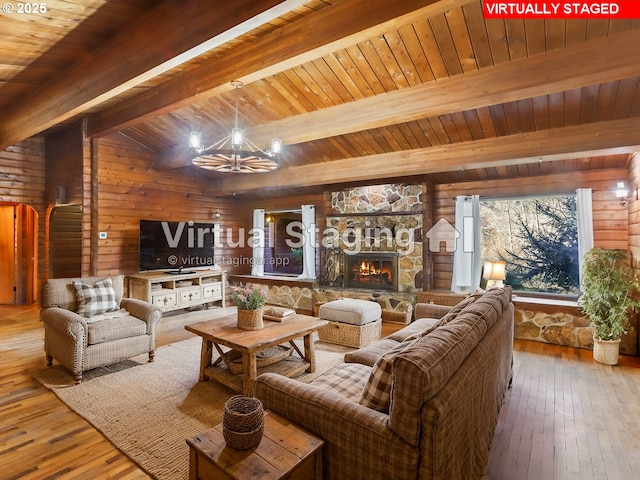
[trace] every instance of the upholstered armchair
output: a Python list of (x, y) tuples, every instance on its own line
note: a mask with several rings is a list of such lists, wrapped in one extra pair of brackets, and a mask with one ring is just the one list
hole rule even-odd
[(40, 317), (44, 325), (44, 349), (48, 365), (51, 366), (54, 359), (72, 372), (77, 384), (82, 381), (82, 372), (98, 367), (111, 364), (145, 353), (149, 353), (149, 362), (153, 361), (156, 344), (156, 329), (162, 315), (160, 309), (146, 302), (137, 299), (123, 298), (124, 288), (124, 276), (113, 276), (111, 277), (96, 277), (53, 279), (47, 280), (44, 292)]

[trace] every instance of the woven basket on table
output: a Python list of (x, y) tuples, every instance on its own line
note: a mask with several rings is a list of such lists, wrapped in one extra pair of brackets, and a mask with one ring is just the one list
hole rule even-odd
[(242, 395), (236, 395), (228, 400), (225, 404), (223, 414), (223, 436), (228, 447), (241, 450), (245, 450), (255, 447), (260, 443), (264, 429), (264, 415), (263, 406), (259, 399), (252, 397), (246, 397)]
[[(284, 345), (277, 345), (279, 346), (270, 347), (256, 354), (256, 367), (259, 368), (265, 367), (281, 361), (293, 353), (293, 347)], [(232, 350), (226, 353), (226, 361), (225, 363), (231, 372), (236, 375), (243, 372), (242, 353), (236, 350)]]
[(238, 308), (237, 313), (237, 328), (245, 330), (259, 330), (264, 327), (263, 320), (263, 308), (262, 307), (252, 310), (244, 310)]

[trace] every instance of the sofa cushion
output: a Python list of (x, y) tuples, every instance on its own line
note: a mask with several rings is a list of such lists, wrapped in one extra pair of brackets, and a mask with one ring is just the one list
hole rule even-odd
[(321, 388), (326, 392), (331, 392), (355, 402), (359, 401), (364, 387), (371, 373), (371, 367), (366, 365), (355, 363), (344, 363), (338, 365), (316, 379), (311, 383)]
[(126, 315), (128, 316), (107, 319), (88, 324), (88, 344), (93, 345), (120, 339), (145, 335), (147, 332), (147, 323), (130, 315)]
[(359, 403), (366, 407), (379, 411), (384, 412), (388, 411), (390, 406), (391, 390), (393, 379), (392, 370), (395, 357), (406, 349), (415, 344), (419, 339), (412, 338), (407, 341), (400, 342), (398, 345), (379, 358), (373, 367), (367, 383), (362, 391), (362, 396)]
[(326, 303), (320, 306), (319, 315), (321, 319), (361, 326), (375, 321), (381, 318), (381, 308), (379, 304), (371, 301), (356, 299), (341, 299)]
[(345, 353), (344, 357), (344, 361), (350, 363), (358, 363), (372, 367), (381, 357), (392, 349), (398, 346), (399, 342), (388, 337), (379, 340), (371, 344), (353, 351)]
[(436, 324), (440, 323), (440, 318), (422, 318), (416, 320), (410, 324), (403, 328), (389, 335), (387, 338), (400, 342), (411, 336), (412, 336), (418, 333), (426, 333), (434, 328)]
[(78, 306), (77, 313), (85, 318), (113, 311), (118, 310), (119, 306), (116, 300), (116, 296), (112, 281), (109, 277), (96, 282), (93, 284), (89, 284), (74, 280), (72, 283), (76, 291)]

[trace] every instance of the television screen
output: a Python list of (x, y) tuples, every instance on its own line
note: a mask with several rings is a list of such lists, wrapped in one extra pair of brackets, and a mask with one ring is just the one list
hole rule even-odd
[(215, 265), (214, 248), (214, 223), (207, 223), (140, 220), (139, 255), (139, 271), (161, 269), (177, 269), (203, 267), (211, 267)]

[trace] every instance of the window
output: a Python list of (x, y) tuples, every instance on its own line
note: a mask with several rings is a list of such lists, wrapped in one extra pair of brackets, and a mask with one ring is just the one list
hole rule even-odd
[(267, 213), (265, 216), (265, 245), (264, 254), (265, 258), (264, 273), (269, 274), (281, 274), (296, 275), (301, 274), (303, 269), (302, 260), (302, 247), (295, 247), (300, 241), (300, 236), (302, 220), (301, 212), (287, 212)]
[(480, 212), (482, 228), (482, 261), (506, 261), (507, 274), (505, 283), (511, 285), (514, 290), (578, 295), (579, 290), (578, 236), (577, 227), (576, 195), (558, 196), (558, 197), (480, 200)]

